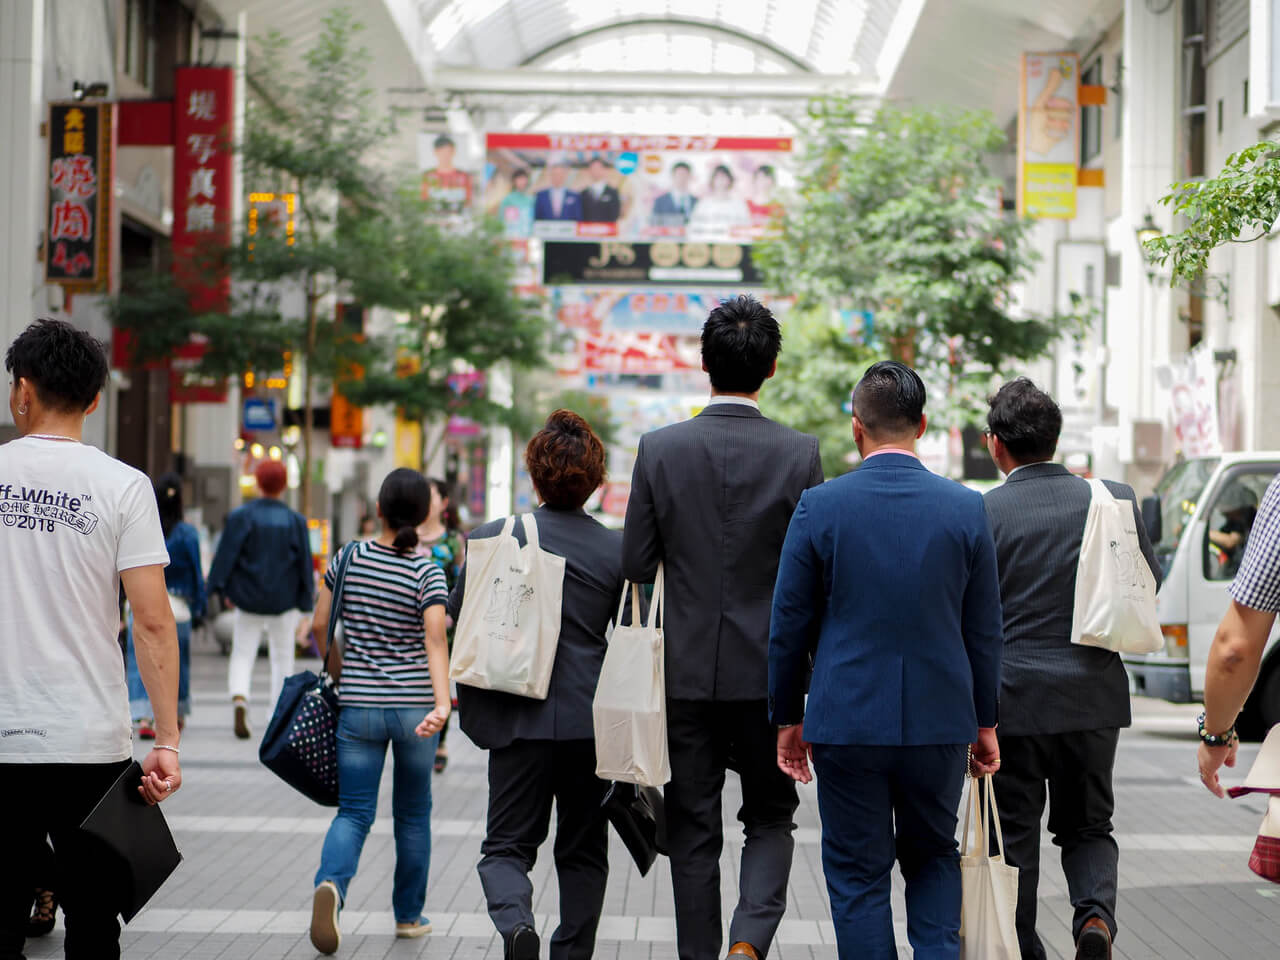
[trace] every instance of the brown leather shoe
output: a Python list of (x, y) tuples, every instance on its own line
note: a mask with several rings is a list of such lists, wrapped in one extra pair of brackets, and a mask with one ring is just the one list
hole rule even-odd
[(759, 953), (753, 946), (745, 942), (736, 942), (729, 951), (728, 957), (744, 957), (750, 960), (761, 960)]
[(1109, 928), (1101, 918), (1095, 917), (1087, 921), (1077, 942), (1076, 960), (1111, 960), (1112, 955), (1111, 946), (1112, 937)]

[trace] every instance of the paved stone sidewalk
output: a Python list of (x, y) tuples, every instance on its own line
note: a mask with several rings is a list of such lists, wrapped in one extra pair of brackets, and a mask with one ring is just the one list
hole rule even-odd
[[(311, 804), (269, 774), (256, 760), (256, 742), (233, 739), (224, 691), (226, 660), (202, 644), (194, 655), (194, 713), (183, 743), (185, 788), (164, 806), (186, 862), (123, 936), (125, 958), (221, 958), (237, 960), (316, 956), (306, 936), (313, 876), (332, 811)], [(1122, 738), (1117, 769), (1117, 834), (1121, 849), (1118, 960), (1157, 958), (1199, 959), (1280, 956), (1280, 890), (1247, 871), (1247, 856), (1264, 807), (1259, 799), (1218, 802), (1197, 784), (1192, 710), (1137, 700), (1138, 724)], [(389, 904), (394, 855), (390, 827), (390, 783), (384, 782), (378, 816), (342, 917), (344, 940), (339, 956), (354, 958), (501, 958), (501, 945), (486, 914), (476, 871), (487, 796), (485, 757), (454, 728), (449, 769), (434, 784), (433, 855), (427, 910), (436, 930), (420, 941), (396, 941)], [(665, 960), (676, 957), (669, 868), (663, 859), (642, 879), (616, 837), (611, 848), (611, 870), (596, 956), (602, 960)], [(815, 792), (803, 788), (788, 912), (773, 956), (787, 960), (837, 956), (821, 870)], [(1045, 839), (1040, 929), (1051, 957), (1071, 957), (1069, 903), (1055, 848)], [(725, 804), (727, 848), (722, 862), (726, 918), (736, 893), (738, 839), (736, 781), (731, 776)], [(554, 929), (557, 901), (548, 843), (535, 871), (536, 909), (545, 932)], [(31, 960), (62, 956), (61, 922), (53, 936), (27, 944)], [(255, 732), (265, 727), (266, 663), (260, 659), (255, 677)], [(894, 906), (901, 955), (908, 958), (900, 878), (895, 877)], [(1253, 751), (1243, 752), (1239, 777), (1248, 768)]]

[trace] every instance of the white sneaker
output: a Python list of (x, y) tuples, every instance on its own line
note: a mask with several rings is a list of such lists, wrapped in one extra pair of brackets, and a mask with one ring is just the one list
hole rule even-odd
[(320, 953), (328, 955), (336, 952), (341, 942), (341, 934), (338, 923), (340, 899), (336, 886), (332, 881), (325, 881), (315, 888), (313, 899), (313, 908), (310, 929), (310, 939), (313, 945)]

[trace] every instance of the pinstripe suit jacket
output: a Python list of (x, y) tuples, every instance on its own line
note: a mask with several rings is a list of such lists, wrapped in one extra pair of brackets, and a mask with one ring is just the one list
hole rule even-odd
[(672, 699), (733, 701), (766, 699), (770, 610), (781, 549), (793, 511), (803, 491), (823, 481), (817, 439), (771, 421), (752, 407), (719, 403), (706, 408), (698, 417), (646, 434), (641, 440), (634, 469), (623, 537), (623, 574), (632, 582), (651, 583), (660, 561), (665, 563), (666, 597), (666, 693)]
[[(1081, 542), (1091, 496), (1088, 483), (1057, 463), (1036, 463), (1021, 468), (985, 496), (996, 547), (1004, 620), (1004, 643), (1000, 728), (1002, 735), (1050, 734), (1128, 726), (1131, 721), (1128, 681), (1119, 654), (1071, 643), (1075, 582)], [(1105, 481), (1113, 496), (1133, 502), (1141, 549), (1158, 585), (1162, 575), (1141, 517), (1134, 490), (1125, 484)]]

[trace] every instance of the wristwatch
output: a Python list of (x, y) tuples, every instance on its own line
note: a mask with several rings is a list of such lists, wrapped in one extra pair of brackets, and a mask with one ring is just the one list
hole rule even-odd
[(1208, 733), (1205, 727), (1205, 713), (1202, 712), (1197, 719), (1199, 737), (1204, 744), (1211, 747), (1223, 747), (1230, 746), (1238, 740), (1234, 723), (1225, 732), (1218, 734)]

